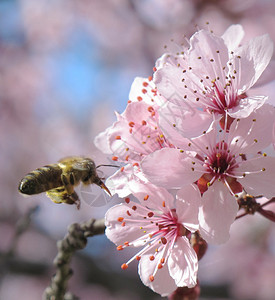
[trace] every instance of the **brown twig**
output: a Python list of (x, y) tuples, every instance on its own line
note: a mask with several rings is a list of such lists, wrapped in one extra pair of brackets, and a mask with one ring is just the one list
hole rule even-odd
[(57, 268), (56, 273), (52, 278), (50, 286), (45, 289), (43, 297), (44, 300), (74, 300), (79, 299), (70, 293), (66, 293), (68, 280), (72, 276), (73, 272), (70, 267), (70, 263), (73, 255), (76, 251), (85, 248), (87, 242), (87, 238), (92, 236), (104, 233), (105, 229), (104, 219), (96, 220), (92, 219), (88, 221), (81, 224), (74, 223), (69, 227), (68, 232), (64, 239), (57, 242), (58, 253), (54, 260), (54, 264)]

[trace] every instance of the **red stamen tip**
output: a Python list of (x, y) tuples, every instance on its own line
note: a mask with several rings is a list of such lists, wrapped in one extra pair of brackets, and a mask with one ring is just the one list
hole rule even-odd
[(147, 199), (148, 201), (149, 195), (146, 195), (144, 198), (145, 202)]
[(128, 267), (128, 265), (124, 263), (124, 264), (121, 265), (121, 269), (126, 270)]

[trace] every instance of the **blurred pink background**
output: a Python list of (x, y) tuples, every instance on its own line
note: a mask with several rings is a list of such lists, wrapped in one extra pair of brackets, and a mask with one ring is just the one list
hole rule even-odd
[[(115, 120), (114, 110), (122, 112), (126, 106), (131, 83), (136, 76), (149, 77), (156, 59), (164, 53), (164, 46), (169, 45), (171, 38), (176, 40), (193, 34), (197, 28), (212, 28), (216, 34), (222, 34), (229, 25), (237, 23), (243, 24), (247, 39), (267, 32), (275, 42), (275, 2), (271, 0), (127, 0), (58, 0), (54, 1), (40, 0), (2, 0), (0, 4), (0, 151), (1, 171), (0, 186), (1, 190), (0, 211), (0, 299), (39, 300), (54, 273), (52, 262), (56, 254), (56, 241), (66, 234), (68, 225), (94, 218), (102, 218), (109, 207), (120, 200), (114, 199), (106, 206), (92, 207), (84, 203), (79, 211), (74, 206), (53, 204), (44, 194), (24, 198), (17, 190), (19, 181), (28, 172), (46, 164), (57, 162), (60, 158), (71, 155), (86, 155), (94, 159), (97, 164), (108, 163), (108, 159), (93, 146), (93, 138)], [(202, 288), (201, 299), (226, 299), (273, 300), (275, 296), (275, 226), (260, 216), (249, 216), (235, 223), (228, 243), (220, 247), (212, 247), (200, 263), (199, 277)], [(78, 253), (73, 262), (74, 274), (69, 283), (69, 289), (83, 300), (94, 299), (160, 299), (161, 297), (147, 289), (140, 281), (134, 264), (125, 272), (119, 266), (136, 252), (120, 252), (103, 235), (91, 239), (86, 249)], [(30, 226), (17, 239), (16, 234), (17, 223), (36, 205), (40, 208), (32, 214)], [(262, 93), (273, 99), (275, 82), (261, 88)], [(106, 175), (114, 170), (104, 169)], [(12, 250), (12, 255), (8, 257), (7, 252)]]

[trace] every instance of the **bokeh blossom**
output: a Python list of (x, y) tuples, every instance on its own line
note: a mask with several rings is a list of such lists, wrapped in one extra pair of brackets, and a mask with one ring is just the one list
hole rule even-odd
[(195, 287), (197, 280), (198, 263), (197, 254), (191, 246), (189, 240), (191, 232), (195, 232), (198, 228), (198, 213), (199, 199), (200, 195), (197, 187), (190, 185), (181, 190), (176, 199), (165, 189), (157, 187), (151, 184), (146, 184), (141, 187), (137, 186), (133, 186), (132, 196), (133, 194), (140, 202), (133, 202), (129, 198), (125, 198), (125, 203), (117, 205), (109, 209), (106, 214), (106, 234), (109, 239), (117, 245), (117, 250), (122, 250), (131, 247), (142, 247), (142, 249), (126, 263), (122, 264), (121, 268), (126, 270), (129, 264), (135, 259), (139, 261), (139, 274), (143, 283), (162, 296), (166, 296), (174, 291), (178, 287)]

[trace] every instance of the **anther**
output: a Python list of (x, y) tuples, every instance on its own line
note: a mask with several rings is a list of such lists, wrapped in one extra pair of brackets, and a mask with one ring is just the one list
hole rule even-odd
[(124, 264), (121, 265), (121, 269), (126, 270), (128, 267), (128, 265), (124, 263)]
[(162, 244), (166, 244), (167, 243), (167, 239), (165, 237), (161, 237), (161, 240)]

